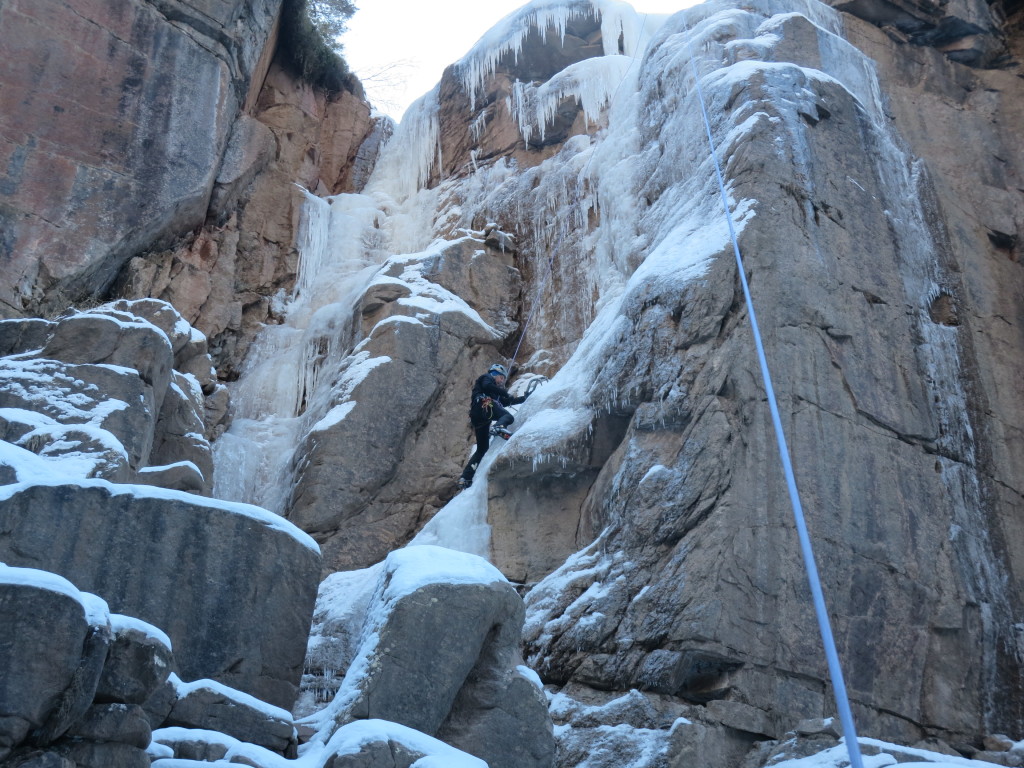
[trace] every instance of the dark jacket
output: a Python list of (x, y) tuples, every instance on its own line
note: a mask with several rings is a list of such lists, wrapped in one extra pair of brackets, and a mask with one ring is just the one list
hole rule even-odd
[(485, 422), (497, 417), (504, 409), (485, 408), (488, 397), (501, 406), (516, 405), (525, 401), (526, 397), (514, 397), (504, 388), (499, 386), (491, 374), (487, 373), (479, 377), (473, 386), (470, 413), (470, 418), (475, 423)]

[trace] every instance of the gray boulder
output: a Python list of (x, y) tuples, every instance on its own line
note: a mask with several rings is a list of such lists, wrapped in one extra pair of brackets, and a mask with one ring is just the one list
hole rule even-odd
[(0, 321), (0, 355), (4, 356), (24, 353), (42, 348), (50, 334), (54, 322), (41, 318), (26, 318)]
[(385, 562), (363, 632), (363, 643), (335, 699), (335, 723), (342, 724), (361, 719), (384, 719), (416, 729), (484, 759), (493, 768), (522, 768), (553, 765), (554, 743), (546, 702), (535, 675), (523, 671), (518, 647), (525, 608), (515, 590), (493, 567), (475, 556), (431, 546), (414, 546), (392, 553)]
[(67, 740), (55, 745), (54, 752), (73, 761), (78, 768), (150, 768), (150, 758), (145, 750), (126, 744), (115, 742), (103, 742)]
[(314, 542), (284, 520), (261, 509), (247, 505), (207, 501), (198, 496), (140, 486), (119, 487), (100, 481), (83, 481), (79, 484), (22, 486), (0, 497), (0, 558), (12, 564), (42, 566), (105, 598), (115, 611), (137, 617), (164, 630), (173, 642), (177, 667), (185, 678), (213, 678), (278, 706), (290, 707), (295, 699), (316, 592), (321, 559)]
[(43, 726), (75, 680), (87, 687), (89, 682), (75, 676), (82, 662), (83, 649), (91, 627), (76, 589), (62, 578), (30, 569), (14, 568), (0, 565), (0, 647), (3, 659), (3, 669), (0, 675), (0, 761), (33, 731)]
[(203, 495), (209, 495), (209, 484), (207, 479), (196, 465), (190, 461), (179, 461), (171, 464), (146, 467), (140, 470), (136, 478), (138, 482), (167, 489)]
[[(202, 481), (200, 492), (208, 495), (213, 473), (213, 462), (209, 443), (204, 435), (204, 398), (202, 392), (194, 378), (173, 370), (171, 386), (167, 389), (155, 429), (154, 443), (148, 462), (156, 468), (185, 463), (191, 464)], [(139, 477), (151, 480), (159, 479), (165, 482), (181, 481), (177, 478), (161, 477), (143, 472)]]
[[(303, 764), (320, 766), (324, 768), (409, 768), (422, 758), (432, 758), (429, 764), (463, 768), (486, 768), (484, 761), (410, 728), (389, 721), (365, 720), (344, 725), (328, 741), (308, 744), (302, 759)], [(154, 745), (150, 751), (154, 768), (182, 768), (193, 765), (199, 768), (212, 762), (248, 765), (254, 768), (280, 768), (284, 763), (279, 754), (217, 732), (175, 727), (158, 729), (153, 735)]]
[(160, 397), (168, 386), (173, 365), (173, 351), (167, 335), (151, 323), (126, 312), (101, 307), (85, 312), (74, 312), (60, 318), (41, 353), (41, 357), (76, 364), (105, 364), (133, 369), (158, 395), (157, 408), (160, 404)]
[(111, 703), (109, 704), (95, 704), (88, 708), (82, 717), (69, 728), (65, 735), (70, 739), (97, 742), (113, 742), (145, 750), (151, 739), (151, 728), (143, 710), (138, 705)]
[[(40, 455), (52, 458), (78, 456), (79, 462), (63, 464), (69, 474), (104, 477), (113, 481), (125, 481), (148, 457), (152, 444), (156, 419), (156, 398), (154, 392), (134, 370), (87, 364), (76, 364), (46, 359), (19, 360), (0, 358), (0, 408), (4, 408), (4, 439)], [(91, 468), (82, 468), (82, 458), (90, 460)]]
[(339, 729), (323, 749), (324, 768), (409, 768), (423, 758), (431, 758), (431, 765), (459, 766), (459, 768), (486, 768), (487, 763), (449, 745), (406, 727), (387, 721), (367, 720), (349, 724)]
[(290, 713), (285, 710), (267, 705), (251, 697), (207, 679), (178, 685), (179, 695), (164, 723), (164, 727), (179, 727), (217, 731), (242, 741), (254, 744), (283, 755), (296, 745), (295, 727)]
[(146, 300), (112, 302), (85, 312), (68, 312), (56, 322), (7, 321), (0, 326), (0, 349), (10, 350), (0, 363), (0, 438), (52, 460), (51, 469), (77, 477), (97, 477), (116, 482), (141, 482), (208, 495), (214, 473), (207, 434), (215, 425), (206, 423), (207, 414), (218, 421), (226, 410), (226, 392), (215, 381), (204, 335), (195, 330), (166, 301)]
[(29, 735), (29, 744), (41, 746), (50, 745), (66, 733), (85, 715), (92, 703), (105, 659), (110, 640), (111, 633), (108, 625), (90, 622), (90, 626), (84, 641), (81, 658), (68, 686), (64, 690), (43, 724)]
[(160, 630), (115, 614), (112, 618), (114, 634), (96, 692), (95, 701), (102, 703), (106, 702), (141, 705), (147, 702), (168, 678), (174, 663), (169, 639)]
[(121, 299), (102, 306), (116, 311), (125, 312), (143, 319), (160, 329), (170, 341), (173, 352), (173, 369), (181, 373), (192, 375), (199, 384), (204, 394), (210, 394), (217, 384), (215, 371), (209, 353), (208, 341), (205, 335), (193, 326), (167, 301), (148, 298), (132, 300)]

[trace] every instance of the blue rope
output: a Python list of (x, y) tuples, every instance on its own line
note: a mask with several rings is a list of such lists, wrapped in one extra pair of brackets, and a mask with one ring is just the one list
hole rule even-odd
[(695, 79), (696, 89), (714, 165), (721, 199), (723, 205), (756, 347), (762, 375), (799, 538), (805, 566), (833, 687), (834, 696), (843, 729), (844, 737), (852, 768), (863, 768), (855, 726), (839, 659), (825, 604), (822, 588), (796, 484), (794, 473), (774, 392), (763, 345), (730, 211), (721, 168), (714, 142), (691, 44), (689, 48), (690, 63)]

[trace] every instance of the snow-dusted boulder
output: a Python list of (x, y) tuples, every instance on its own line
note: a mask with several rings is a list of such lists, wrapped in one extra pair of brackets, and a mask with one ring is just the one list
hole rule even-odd
[[(54, 322), (39, 320), (0, 321), (0, 373), (0, 438), (46, 458), (51, 472), (76, 477), (98, 477), (115, 482), (139, 482), (207, 494), (212, 483), (213, 467), (208, 437), (223, 414), (223, 387), (216, 383), (204, 335), (195, 330), (166, 302), (148, 299), (114, 302), (83, 312), (69, 311)], [(16, 469), (2, 473), (10, 483), (16, 476)]]
[(113, 637), (95, 695), (96, 701), (140, 705), (145, 704), (167, 679), (173, 667), (173, 658), (170, 640), (162, 631), (144, 622), (114, 613), (111, 618)]
[[(0, 648), (4, 649), (0, 663), (0, 761), (31, 735), (36, 742), (48, 743), (62, 734), (70, 724), (66, 716), (82, 713), (92, 701), (109, 638), (105, 608), (91, 596), (85, 596), (64, 578), (34, 569), (11, 567), (0, 564)], [(62, 716), (56, 713), (62, 707), (68, 711)]]
[(251, 743), (282, 755), (294, 750), (296, 743), (295, 727), (290, 713), (211, 680), (199, 680), (187, 683), (176, 681), (178, 697), (163, 724), (163, 728), (172, 727), (217, 731), (243, 742)]
[(80, 312), (71, 312), (59, 319), (40, 353), (40, 357), (75, 364), (98, 364), (135, 370), (144, 383), (153, 388), (155, 409), (159, 410), (163, 395), (169, 383), (173, 362), (173, 350), (167, 335), (153, 324), (130, 313), (106, 307)]
[(39, 349), (44, 345), (52, 330), (54, 322), (41, 318), (26, 318), (0, 321), (0, 355), (5, 356), (19, 354), (33, 350)]
[(210, 763), (247, 765), (256, 768), (411, 768), (414, 764), (420, 768), (488, 768), (485, 762), (438, 740), (396, 723), (379, 720), (362, 720), (344, 726), (337, 730), (329, 740), (308, 744), (299, 759), (287, 760), (271, 751), (213, 731), (175, 727), (162, 728), (154, 732), (150, 752), (154, 768), (199, 768)]
[(360, 645), (332, 704), (303, 721), (319, 730), (322, 739), (340, 725), (366, 719), (382, 719), (396, 722), (438, 738), (487, 761), (491, 768), (520, 768), (551, 766), (555, 748), (545, 700), (537, 677), (523, 665), (518, 649), (523, 615), (522, 599), (498, 571), (478, 557), (433, 546), (412, 546), (392, 553), (381, 567), (374, 569), (378, 580), (363, 623)]
[(316, 543), (288, 522), (257, 507), (209, 500), (199, 496), (145, 486), (114, 485), (98, 479), (74, 484), (11, 485), (0, 489), (0, 559), (11, 564), (46, 568), (103, 597), (118, 612), (137, 617), (164, 630), (173, 643), (177, 671), (186, 679), (212, 678), (281, 707), (294, 703), (318, 581), (320, 558)]

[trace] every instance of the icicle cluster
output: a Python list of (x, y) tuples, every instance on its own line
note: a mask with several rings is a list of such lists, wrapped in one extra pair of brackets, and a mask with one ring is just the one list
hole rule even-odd
[[(501, 59), (510, 53), (517, 61), (526, 37), (533, 30), (537, 30), (545, 41), (550, 29), (563, 41), (568, 22), (582, 16), (600, 16), (604, 52), (606, 56), (622, 53), (628, 56), (635, 55), (640, 37), (638, 15), (631, 6), (618, 0), (535, 0), (503, 19), (477, 42), (467, 55), (457, 63), (464, 89), (469, 93), (471, 105), (475, 110), (476, 96), (488, 78), (494, 74)], [(620, 37), (623, 41), (623, 51), (619, 46)]]

